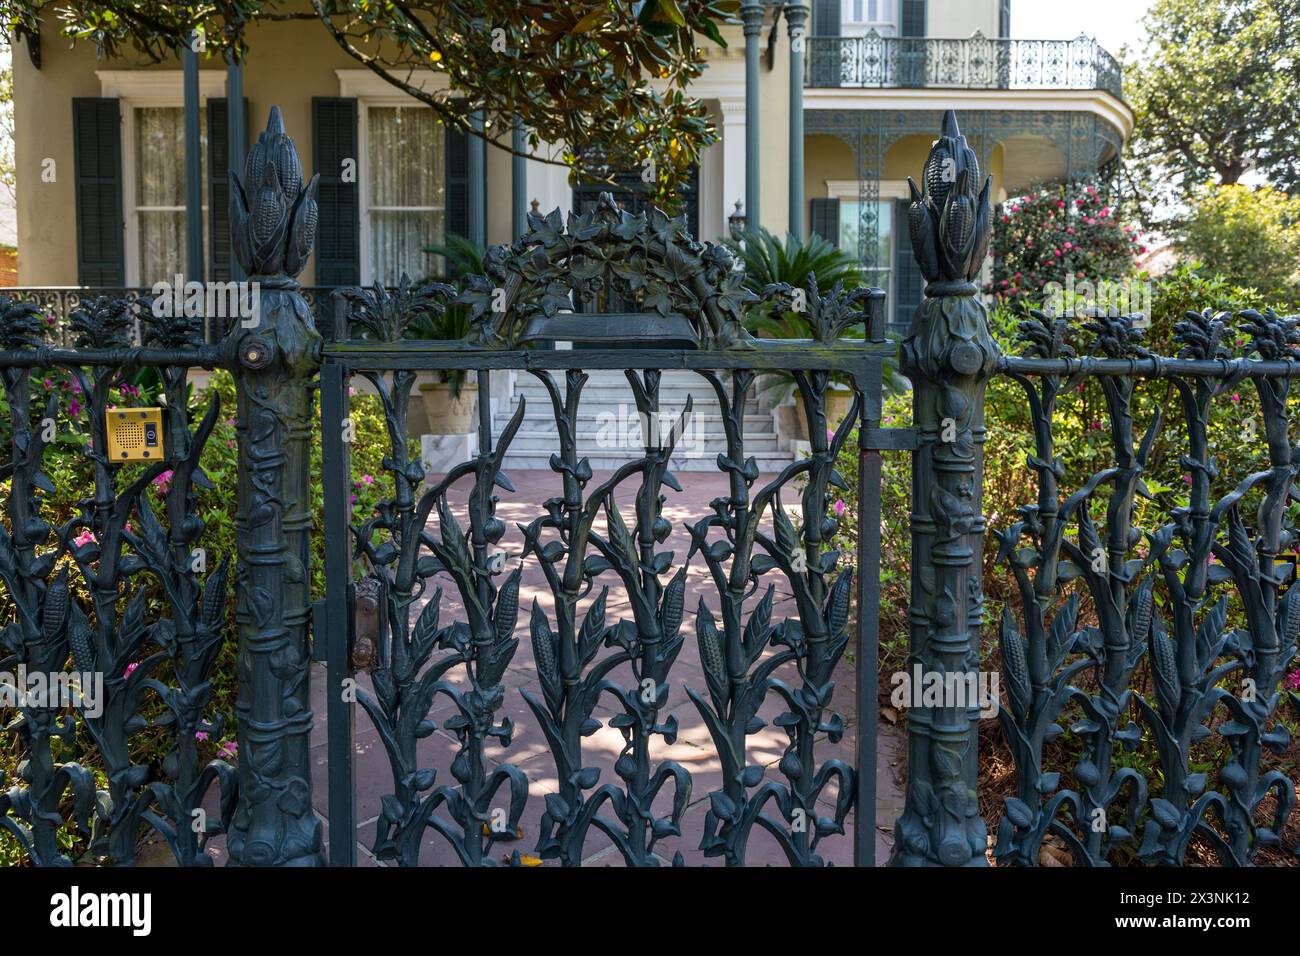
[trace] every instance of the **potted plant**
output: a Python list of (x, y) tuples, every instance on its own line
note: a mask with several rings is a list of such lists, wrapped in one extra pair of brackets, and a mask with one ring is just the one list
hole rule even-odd
[[(472, 427), (477, 395), (477, 382), (469, 380), (466, 370), (437, 370), (434, 381), (422, 383), (419, 387), (426, 414), (428, 433), (439, 435), (468, 433)], [(484, 250), (462, 236), (450, 235), (444, 244), (426, 246), (424, 252), (440, 257), (444, 266), (442, 275), (432, 277), (431, 281), (453, 283), (468, 275), (485, 275)], [(469, 310), (465, 305), (449, 304), (442, 312), (423, 312), (411, 322), (406, 332), (409, 338), (424, 340), (458, 340), (466, 338), (470, 332)]]
[[(467, 434), (471, 429), (477, 394), (477, 382), (469, 380), (465, 369), (434, 371), (435, 381), (421, 383), (419, 387), (421, 399), (425, 409), (428, 433), (436, 435)], [(445, 310), (421, 312), (407, 326), (407, 338), (421, 340), (461, 340), (469, 334), (469, 313), (463, 305), (448, 305)]]
[[(724, 242), (745, 268), (745, 286), (761, 297), (771, 286), (784, 285), (799, 289), (806, 287), (809, 276), (815, 276), (818, 289), (829, 290), (840, 284), (848, 290), (863, 285), (863, 273), (855, 256), (815, 234), (803, 241), (789, 235), (782, 241), (764, 228), (743, 230)], [(748, 330), (758, 337), (785, 339), (806, 339), (814, 336), (806, 314), (788, 310), (776, 310), (771, 302), (761, 302), (750, 308), (746, 321)], [(800, 404), (792, 398), (796, 385), (790, 372), (772, 376), (766, 388), (777, 392), (778, 407), (790, 408), (782, 417), (782, 428), (797, 440), (808, 441), (807, 419)], [(854, 394), (849, 377), (836, 375), (825, 395), (827, 427), (835, 429), (848, 413)], [(885, 368), (885, 379), (892, 389), (896, 386), (897, 373), (890, 361)]]

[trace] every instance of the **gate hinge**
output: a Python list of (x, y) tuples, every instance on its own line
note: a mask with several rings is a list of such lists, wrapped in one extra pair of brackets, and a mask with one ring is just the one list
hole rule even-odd
[(318, 663), (327, 663), (327, 641), (325, 621), (326, 617), (326, 602), (324, 598), (312, 603), (311, 650), (311, 661)]
[(867, 450), (892, 451), (915, 451), (918, 446), (918, 435), (915, 427), (892, 428), (870, 427), (865, 430), (865, 439), (861, 446)]

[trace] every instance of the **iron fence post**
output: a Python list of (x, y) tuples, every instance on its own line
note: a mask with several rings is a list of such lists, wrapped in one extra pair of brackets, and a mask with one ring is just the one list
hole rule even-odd
[(892, 865), (984, 866), (987, 839), (977, 800), (979, 702), (948, 691), (947, 675), (978, 672), (982, 607), (982, 549), (984, 522), (981, 510), (984, 392), (999, 356), (974, 282), (985, 257), (991, 220), (987, 182), (980, 192), (978, 163), (950, 110), (926, 164), (924, 195), (912, 184), (913, 202), (909, 214), (914, 253), (929, 284), (902, 348), (902, 367), (913, 383), (914, 426), (919, 440), (913, 458), (911, 537), (912, 543), (909, 686), (916, 688), (916, 677), (945, 679), (942, 706), (919, 706), (914, 696), (907, 712), (909, 759), (905, 810), (896, 827)]
[(296, 148), (284, 132), (279, 108), (273, 108), (266, 128), (249, 154), (243, 183), (232, 173), (232, 235), (241, 267), (258, 289), (256, 313), (233, 322), (225, 340), (237, 388), (239, 459), (237, 530), (239, 564), (237, 576), (239, 763), (240, 792), (229, 843), (231, 864), (309, 866), (323, 864), (321, 827), (312, 810), (308, 741), (313, 719), (308, 694), (309, 662), (310, 570), (305, 559), (313, 518), (310, 507), (312, 427), (312, 381), (318, 370), (321, 338), (295, 279), (310, 253), (316, 224), (315, 178), (304, 188)]

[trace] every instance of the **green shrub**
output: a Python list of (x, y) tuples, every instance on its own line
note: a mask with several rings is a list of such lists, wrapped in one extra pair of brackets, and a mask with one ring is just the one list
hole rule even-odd
[[(209, 569), (236, 551), (238, 460), (234, 381), (227, 372), (215, 371), (206, 388), (190, 391), (191, 422), (201, 420), (214, 396), (220, 399), (219, 417), (203, 449), (201, 464), (212, 485), (209, 489), (196, 488), (196, 512), (205, 524), (200, 543), (208, 553)], [(93, 464), (84, 456), (89, 437), (79, 389), (69, 373), (54, 371), (33, 377), (33, 414), (42, 413), (48, 396), (54, 394), (59, 407), (56, 417), (60, 430), (42, 462), (54, 490), (43, 495), (40, 513), (44, 519), (57, 527), (77, 513), (80, 501), (93, 493)], [(390, 445), (378, 396), (354, 394), (350, 414), (355, 427), (355, 441), (350, 444), (354, 516), (371, 515), (378, 500), (391, 494), (391, 477), (382, 465)], [(223, 720), (222, 740), (205, 740), (204, 759), (214, 757), (236, 737), (236, 697), (234, 591), (231, 587), (227, 614), (228, 636), (214, 665), (211, 717)], [(164, 736), (151, 730), (136, 735), (134, 760), (144, 765), (161, 758), (166, 748)], [(148, 376), (142, 376), (116, 390), (122, 405), (148, 405), (157, 401)], [(324, 556), (327, 543), (322, 532), (312, 534), (311, 591), (317, 598), (325, 593)], [(324, 498), (321, 480), (319, 420), (314, 424), (311, 499), (311, 514), (323, 515)], [(14, 736), (6, 734), (0, 765), (13, 778), (20, 755)], [(7, 396), (0, 390), (0, 448), (10, 448), (12, 433)], [(169, 473), (163, 473), (146, 492), (156, 513), (162, 516)], [(96, 753), (83, 727), (79, 732), (76, 758), (96, 770)], [(69, 580), (75, 585), (81, 605), (93, 621), (92, 606), (74, 566)], [(126, 463), (119, 468), (118, 489), (124, 488), (145, 466)], [(150, 616), (167, 613), (157, 595), (150, 603)], [(146, 574), (134, 580), (150, 588), (154, 585)], [(0, 496), (8, 497), (9, 481), (0, 482)], [(155, 704), (149, 704), (145, 716), (154, 716)], [(352, 542), (327, 542), (351, 548)], [(13, 609), (3, 609), (6, 621)]]
[(1229, 283), (1253, 288), (1265, 299), (1279, 303), (1288, 310), (1295, 307), (1300, 298), (1300, 199), (1276, 189), (1235, 184), (1207, 186), (1197, 193), (1189, 216), (1178, 231), (1178, 247), (1183, 254), (1223, 275)]

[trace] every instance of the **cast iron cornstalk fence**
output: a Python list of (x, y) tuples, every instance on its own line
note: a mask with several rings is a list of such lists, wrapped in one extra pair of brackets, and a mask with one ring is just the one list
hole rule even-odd
[[(911, 429), (881, 429), (884, 293), (771, 286), (754, 295), (724, 248), (693, 241), (680, 218), (626, 213), (606, 196), (583, 215), (530, 216), (528, 232), (460, 284), (341, 291), (326, 342), (295, 280), (312, 249), (315, 194), (276, 110), (232, 188), (235, 254), (260, 291), (258, 314), (230, 324), (220, 345), (203, 344), (201, 317), (166, 317), (123, 298), (84, 302), (55, 343), (36, 305), (0, 299), (0, 369), (10, 428), (0, 540), (4, 670), (101, 676), (104, 707), (24, 702), (6, 727), (25, 757), (0, 800), (0, 824), (32, 864), (67, 865), (76, 836), (105, 864), (130, 865), (150, 832), (184, 865), (208, 865), (214, 839), (242, 866), (325, 863), (309, 768), (310, 660), (325, 661), (329, 821), (335, 834), (357, 832), (354, 731), (372, 725), (392, 772), (368, 831), (371, 854), (410, 867), (434, 844), (465, 865), (583, 861), (599, 838), (631, 865), (682, 863), (691, 852), (735, 867), (752, 861), (755, 833), (775, 842), (790, 865), (825, 865), (833, 841), (851, 841), (855, 863), (874, 866), (881, 448), (912, 452), (910, 660), (928, 674), (975, 676), (986, 614), (982, 579), (984, 390), (995, 375), (1020, 384), (1033, 412), (1039, 499), (996, 536), (1021, 598), (999, 625), (1005, 703), (999, 714), (1018, 772), (991, 845), (979, 807), (978, 701), (945, 698), (908, 709), (908, 786), (891, 862), (912, 865), (1037, 864), (1048, 841), (1063, 844), (1079, 865), (1185, 863), (1194, 840), (1236, 866), (1287, 840), (1295, 783), (1264, 759), (1287, 748), (1282, 680), (1295, 657), (1300, 601), (1278, 559), (1296, 540), (1290, 508), (1300, 461), (1289, 439), (1288, 389), (1300, 366), (1300, 321), (1267, 313), (1189, 315), (1177, 328), (1178, 357), (1146, 353), (1135, 318), (1097, 315), (1081, 327), (1039, 315), (1023, 323), (1024, 356), (1001, 354), (974, 286), (992, 228), (988, 185), (950, 112), (911, 207), (912, 244), (929, 285), (901, 353), (915, 408)], [(556, 428), (555, 494), (508, 529), (497, 493), (515, 488), (503, 464), (525, 415), (524, 402), (496, 435), (485, 388), (491, 370), (512, 370), (540, 381)], [(207, 554), (197, 496), (209, 488), (201, 456), (221, 412), (216, 400), (191, 422), (185, 383), (192, 368), (228, 368), (236, 381), (239, 466), (236, 556)], [(428, 477), (406, 439), (410, 396), (419, 370), (474, 370), (481, 379), (478, 454), (441, 476)], [(668, 517), (685, 490), (674, 474), (674, 448), (693, 410), (666, 407), (662, 376), (673, 369), (696, 374), (722, 410), (726, 491), (684, 529)], [(1161, 413), (1137, 437), (1133, 399), (1147, 383), (1169, 383), (1185, 423), (1189, 499), (1148, 532), (1133, 517)], [(606, 476), (578, 453), (578, 421), (589, 370), (621, 368), (642, 423), (671, 418), (671, 429), (643, 427), (639, 454)], [(1260, 397), (1269, 465), (1216, 502), (1208, 420), (1213, 402), (1248, 380)], [(745, 417), (756, 377), (780, 372), (794, 378), (812, 452), (768, 477), (746, 453)], [(1053, 422), (1062, 397), (1081, 385), (1104, 393), (1114, 461), (1066, 497)], [(350, 379), (369, 380), (384, 411), (390, 495), (366, 516), (349, 508)], [(107, 457), (107, 414), (139, 369), (156, 368), (166, 441), (161, 461), (123, 466)], [(212, 667), (226, 637), (233, 567), (239, 756), (200, 766), (195, 736), (214, 735)], [(85, 435), (85, 500), (56, 528), (45, 519), (57, 490), (42, 468), (70, 417)], [(837, 554), (830, 489), (846, 487), (834, 463), (857, 429), (858, 554)], [(701, 723), (722, 770), (707, 792), (669, 751), (688, 720)], [(753, 307), (805, 312), (810, 340), (754, 340), (743, 323)], [(378, 588), (379, 632), (367, 662), (355, 644), (355, 563)], [(464, 341), (409, 341), (410, 322), (451, 308), (468, 310), (472, 332)], [(833, 693), (850, 648), (857, 668), (852, 748)], [(852, 382), (853, 410), (828, 431), (826, 392), (834, 376)], [(319, 422), (325, 514), (310, 508), (310, 448)], [(311, 595), (310, 535), (325, 535), (327, 593)], [(621, 741), (613, 766), (602, 770), (588, 738), (608, 730)], [(751, 745), (768, 724), (786, 738), (769, 767)], [(550, 792), (531, 793), (523, 759), (549, 764)], [(168, 741), (158, 764), (133, 762), (144, 735)], [(355, 864), (356, 841), (331, 840), (330, 864)], [(606, 315), (571, 307), (610, 300), (641, 311)], [(1144, 747), (1157, 753), (1158, 777), (1125, 757)], [(1217, 740), (1222, 755), (1212, 773), (1192, 770)], [(519, 754), (524, 721), (545, 753)], [(701, 833), (682, 829), (692, 802), (702, 807)], [(446, 768), (435, 757), (439, 739), (454, 749)], [(528, 602), (526, 566), (543, 582)], [(562, 339), (586, 349), (533, 348)]]

